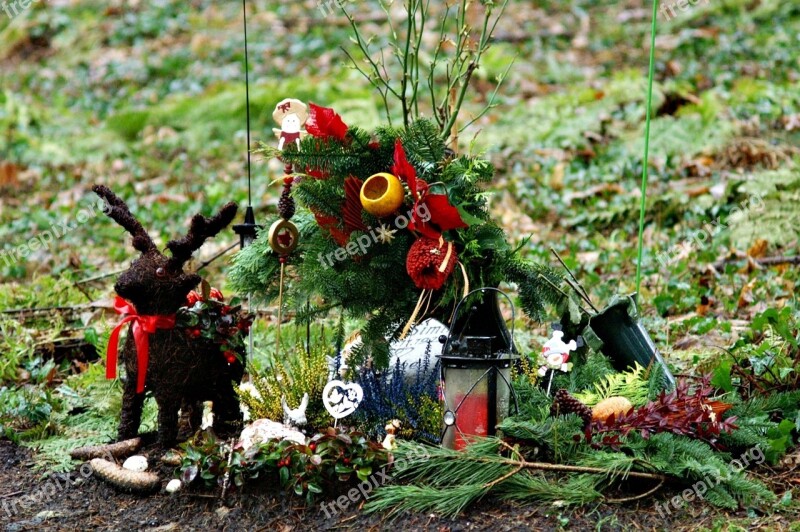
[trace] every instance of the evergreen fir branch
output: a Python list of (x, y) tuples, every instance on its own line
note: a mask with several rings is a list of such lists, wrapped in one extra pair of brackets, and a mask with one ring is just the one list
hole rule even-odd
[(546, 309), (545, 305), (550, 304), (555, 305), (562, 300), (563, 294), (553, 287), (559, 286), (563, 278), (558, 272), (546, 266), (530, 262), (513, 255), (501, 264), (507, 281), (517, 283), (519, 290), (519, 294), (523, 309), (528, 316), (535, 321), (544, 321), (546, 314)]
[(740, 402), (734, 405), (730, 412), (731, 415), (735, 415), (741, 418), (751, 417), (766, 413), (781, 412), (788, 418), (797, 413), (800, 408), (800, 390), (793, 391), (774, 393), (767, 395), (754, 396), (746, 401)]
[(595, 384), (611, 377), (617, 374), (612, 367), (609, 359), (600, 353), (591, 352), (582, 363), (576, 365), (571, 372), (566, 375), (558, 375), (568, 381), (568, 385), (564, 387), (577, 398), (589, 406), (593, 406), (586, 402), (582, 397), (581, 392), (590, 394)]
[(432, 177), (437, 175), (440, 164), (444, 160), (446, 145), (439, 135), (439, 130), (433, 122), (427, 119), (421, 119), (412, 123), (401, 136), (402, 142), (409, 161), (419, 173), (419, 177), (430, 182)]

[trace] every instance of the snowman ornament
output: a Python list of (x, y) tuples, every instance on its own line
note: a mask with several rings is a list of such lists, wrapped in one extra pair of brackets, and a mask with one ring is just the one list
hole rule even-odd
[(577, 350), (577, 344), (575, 339), (566, 344), (563, 340), (564, 332), (559, 330), (552, 332), (552, 336), (543, 346), (538, 373), (540, 377), (545, 377), (549, 371), (550, 375), (547, 391), (548, 396), (551, 389), (553, 377), (555, 371), (568, 372), (572, 369), (573, 364), (569, 360), (571, 352)]

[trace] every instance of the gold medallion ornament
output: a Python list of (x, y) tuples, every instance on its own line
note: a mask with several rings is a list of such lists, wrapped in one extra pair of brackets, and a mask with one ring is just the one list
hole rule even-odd
[(367, 179), (362, 186), (360, 193), (360, 200), (363, 208), (369, 213), (378, 218), (389, 216), (397, 211), (403, 203), (404, 195), (404, 190), (401, 182), (396, 176), (383, 172), (375, 174)]
[(299, 232), (295, 224), (289, 220), (285, 219), (279, 219), (270, 226), (268, 234), (268, 242), (273, 251), (282, 256), (286, 256), (296, 249), (299, 239)]

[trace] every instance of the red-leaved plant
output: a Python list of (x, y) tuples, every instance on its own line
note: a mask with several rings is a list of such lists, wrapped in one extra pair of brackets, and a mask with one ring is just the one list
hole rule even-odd
[(618, 416), (612, 415), (604, 420), (594, 420), (585, 431), (587, 442), (591, 443), (594, 437), (602, 436), (599, 442), (592, 443), (596, 447), (605, 446), (617, 447), (621, 443), (619, 438), (637, 430), (645, 440), (655, 433), (668, 432), (704, 441), (716, 448), (721, 448), (718, 438), (721, 433), (729, 433), (736, 428), (734, 415), (723, 420), (722, 416), (732, 405), (710, 398), (715, 389), (710, 383), (711, 375), (700, 378), (700, 384), (692, 390), (687, 380), (681, 379), (672, 392), (662, 391), (656, 400)]

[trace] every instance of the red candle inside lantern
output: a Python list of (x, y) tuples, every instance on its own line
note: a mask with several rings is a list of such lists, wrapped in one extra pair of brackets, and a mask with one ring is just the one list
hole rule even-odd
[(477, 394), (473, 393), (466, 396), (462, 395), (456, 397), (456, 404), (459, 405), (456, 426), (457, 430), (455, 435), (454, 446), (455, 450), (461, 450), (467, 446), (471, 439), (471, 436), (487, 436), (489, 427), (489, 412), (486, 394)]

